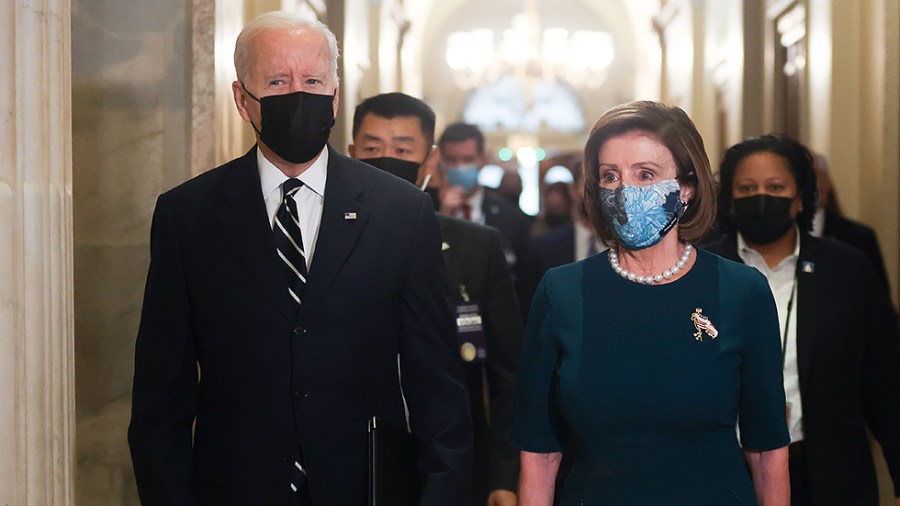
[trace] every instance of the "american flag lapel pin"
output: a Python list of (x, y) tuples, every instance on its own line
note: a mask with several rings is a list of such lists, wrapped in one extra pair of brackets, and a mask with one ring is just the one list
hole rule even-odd
[(714, 325), (708, 316), (702, 314), (702, 308), (696, 308), (690, 317), (695, 327), (696, 332), (693, 335), (696, 341), (703, 341), (703, 333), (706, 333), (708, 337), (714, 339), (718, 336), (718, 332)]
[(357, 213), (355, 212), (345, 212), (344, 215), (344, 219), (348, 221), (356, 220), (357, 218)]

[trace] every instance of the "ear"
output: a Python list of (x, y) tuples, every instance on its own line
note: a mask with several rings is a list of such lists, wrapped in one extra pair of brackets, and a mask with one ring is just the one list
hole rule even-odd
[(689, 203), (693, 196), (695, 188), (691, 186), (681, 184), (680, 187), (680, 199), (686, 203)]
[(348, 144), (348, 155), (352, 158), (357, 159), (355, 152), (355, 146), (352, 142), (351, 144)]
[(333, 108), (334, 118), (336, 119), (337, 117), (340, 99), (339, 87), (336, 87), (334, 93), (333, 104)]
[(238, 111), (244, 121), (251, 122), (250, 116), (247, 107), (247, 98), (243, 91), (242, 86), (239, 81), (234, 81), (232, 84), (233, 98)]
[(431, 150), (425, 158), (425, 160), (419, 168), (419, 177), (415, 182), (421, 187), (427, 176), (431, 176), (431, 178), (428, 182), (428, 188), (438, 188), (441, 186), (443, 179), (441, 176), (441, 172), (438, 168), (438, 164), (441, 160), (441, 151), (435, 146), (431, 146)]
[(417, 183), (420, 187), (426, 176), (431, 175), (432, 179), (436, 177), (436, 170), (440, 155), (439, 150), (432, 146), (429, 153), (419, 169)]

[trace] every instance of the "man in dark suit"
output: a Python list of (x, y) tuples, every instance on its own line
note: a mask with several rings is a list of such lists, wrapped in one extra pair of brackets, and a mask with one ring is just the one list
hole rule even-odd
[(479, 171), (486, 163), (484, 136), (477, 126), (464, 123), (455, 123), (446, 127), (438, 142), (440, 161), (444, 184), (441, 190), (441, 213), (454, 217), (487, 225), (498, 229), (504, 241), (504, 251), (514, 279), (524, 315), (532, 294), (522, 290), (522, 284), (518, 283), (524, 261), (527, 256), (530, 236), (531, 220), (519, 207), (484, 191), (477, 181)]
[(367, 165), (342, 156), (325, 146), (338, 106), (336, 41), (326, 26), (286, 13), (268, 13), (251, 22), (237, 39), (233, 96), (240, 115), (256, 130), (258, 146), (241, 157), (193, 179), (159, 197), (151, 231), (151, 261), (136, 349), (130, 444), (140, 497), (144, 505), (265, 505), (362, 506), (368, 503), (367, 424), (372, 415), (400, 428), (408, 424), (419, 445), (418, 470), (422, 476), (420, 504), (454, 506), (468, 501), (471, 476), (471, 425), (466, 388), (456, 357), (457, 346), (452, 317), (443, 291), (446, 275), (439, 251), (441, 240), (431, 204), (422, 192)]
[[(515, 506), (518, 474), (518, 450), (509, 442), (508, 432), (512, 422), (513, 400), (521, 345), (522, 327), (510, 274), (504, 258), (499, 232), (492, 228), (437, 214), (443, 241), (441, 247), (449, 278), (447, 297), (459, 317), (457, 329), (461, 361), (469, 389), (474, 432), (475, 459), (473, 468), (474, 506)], [(401, 93), (389, 93), (367, 98), (356, 107), (352, 128), (353, 140), (348, 152), (353, 156), (415, 184), (435, 169), (437, 150), (432, 149), (436, 117), (429, 106), (420, 100)]]
[(855, 247), (864, 253), (875, 268), (879, 278), (889, 293), (889, 280), (878, 240), (874, 230), (865, 224), (847, 218), (843, 215), (830, 175), (827, 158), (816, 152), (814, 156), (816, 177), (819, 194), (816, 211), (813, 220), (813, 228), (811, 232), (814, 236), (832, 238)]

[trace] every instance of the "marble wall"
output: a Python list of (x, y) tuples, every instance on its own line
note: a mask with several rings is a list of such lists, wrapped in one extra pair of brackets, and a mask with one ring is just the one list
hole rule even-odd
[(69, 1), (16, 0), (0, 3), (0, 19), (7, 19), (0, 33), (0, 70), (5, 79), (0, 80), (0, 149), (5, 161), (0, 167), (0, 457), (0, 505), (72, 505), (74, 422), (72, 279), (72, 201), (69, 24)]
[(129, 415), (134, 343), (142, 300), (142, 292), (149, 260), (149, 225), (157, 194), (191, 177), (191, 16), (191, 0), (72, 0), (72, 110), (74, 203), (75, 351), (77, 410), (77, 501), (81, 504), (137, 504), (130, 459), (125, 438)]

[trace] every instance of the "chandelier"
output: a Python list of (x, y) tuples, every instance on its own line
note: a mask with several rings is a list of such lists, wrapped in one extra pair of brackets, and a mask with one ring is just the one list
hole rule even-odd
[(579, 30), (571, 31), (564, 28), (549, 28), (542, 30), (533, 0), (525, 0), (525, 9), (513, 17), (509, 28), (505, 29), (498, 41), (492, 29), (482, 28), (451, 33), (447, 39), (446, 62), (453, 71), (455, 84), (462, 89), (471, 89), (496, 80), (501, 76), (512, 75), (528, 87), (540, 80), (551, 82), (562, 81), (576, 88), (597, 88), (603, 84), (607, 76), (607, 71), (615, 56), (612, 37), (608, 32)]

